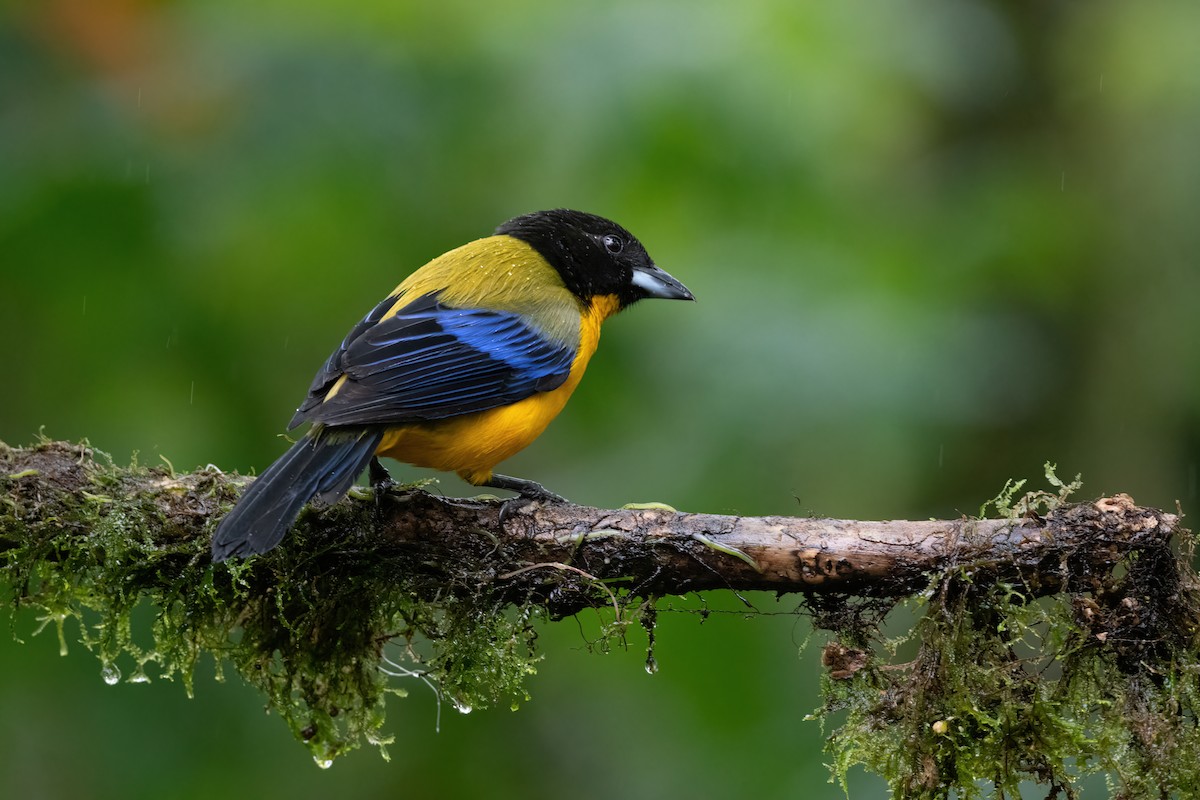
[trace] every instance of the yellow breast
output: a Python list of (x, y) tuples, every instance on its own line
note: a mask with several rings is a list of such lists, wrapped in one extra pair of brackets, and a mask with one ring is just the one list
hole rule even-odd
[(393, 428), (386, 433), (375, 453), (418, 466), (455, 472), (472, 484), (480, 484), (490, 479), (494, 467), (532, 443), (561, 411), (580, 381), (599, 340), (601, 323), (618, 310), (618, 300), (611, 295), (594, 298), (579, 324), (579, 348), (566, 381), (554, 390), (537, 394), (507, 406), (436, 421)]

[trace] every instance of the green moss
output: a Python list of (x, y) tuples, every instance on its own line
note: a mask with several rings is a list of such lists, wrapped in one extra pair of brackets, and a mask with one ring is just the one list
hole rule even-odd
[[(591, 607), (605, 609), (589, 648), (627, 647), (626, 632), (639, 623), (648, 634), (647, 669), (654, 671), (655, 600), (634, 596), (623, 579), (601, 581), (569, 563), (530, 561), (503, 575), (488, 573), (488, 557), (500, 543), (493, 534), (441, 536), (450, 552), (430, 564), (398, 545), (354, 546), (355, 536), (374, 529), (372, 500), (341, 503), (320, 516), (302, 515), (286, 546), (260, 557), (213, 566), (208, 556), (211, 527), (233, 503), (237, 482), (213, 469), (176, 477), (170, 467), (122, 467), (86, 447), (44, 442), (29, 450), (0, 447), (0, 582), (13, 609), (30, 609), (44, 629), (55, 628), (63, 652), (75, 636), (98, 657), (105, 680), (178, 679), (192, 695), (197, 665), (211, 659), (220, 679), (229, 666), (256, 688), (322, 766), (366, 741), (386, 755), (387, 700), (403, 695), (395, 676), (420, 677), (460, 711), (500, 704), (515, 707), (528, 698), (524, 684), (537, 665), (535, 622)], [(901, 609), (920, 618), (904, 635), (888, 639), (881, 632), (897, 609), (894, 599), (813, 595), (806, 600), (816, 626), (837, 632), (824, 652), (826, 701), (818, 716), (842, 721), (828, 741), (835, 781), (859, 765), (886, 778), (898, 798), (1017, 797), (1021, 781), (1036, 780), (1056, 796), (1074, 797), (1081, 778), (1103, 773), (1121, 798), (1200, 797), (1200, 587), (1190, 566), (1192, 539), (1186, 534), (1182, 554), (1151, 540), (1117, 559), (1069, 558), (1038, 566), (1038, 586), (990, 577), (994, 572), (964, 564), (931, 577), (928, 589)], [(1006, 518), (1056, 513), (1079, 482), (1063, 483), (1047, 468), (1052, 490), (1022, 494), (1011, 483), (991, 504)], [(1111, 547), (1089, 539), (1085, 547)]]
[[(524, 682), (536, 665), (533, 620), (542, 612), (536, 606), (509, 613), (484, 585), (444, 575), (435, 602), (417, 599), (430, 594), (419, 571), (402, 569), (375, 553), (323, 547), (304, 518), (293, 531), (295, 545), (253, 559), (214, 566), (209, 561), (207, 530), (197, 530), (195, 519), (217, 519), (236, 497), (229, 478), (214, 470), (192, 474), (187, 485), (176, 484), (169, 468), (116, 467), (106, 455), (79, 445), (66, 460), (59, 444), (44, 442), (27, 451), (0, 446), (0, 488), (8, 501), (0, 506), (0, 585), (7, 587), (10, 606), (32, 610), (46, 627), (53, 623), (65, 653), (71, 627), (77, 627), (79, 640), (98, 657), (105, 680), (141, 682), (154, 677), (180, 680), (191, 696), (200, 660), (212, 657), (220, 679), (226, 664), (265, 694), (269, 709), (283, 718), (322, 766), (367, 740), (386, 753), (385, 699), (402, 694), (393, 675), (420, 674), (461, 710), (502, 704), (514, 707), (527, 698)], [(38, 469), (5, 469), (16, 462), (38, 462), (43, 455), (47, 464), (78, 463), (78, 469), (54, 477), (73, 491), (54, 494), (32, 484)], [(350, 527), (371, 511), (371, 503), (343, 504), (323, 515)], [(134, 641), (134, 610), (144, 606), (154, 610), (148, 643)]]
[[(1081, 779), (1096, 773), (1107, 777), (1114, 795), (1126, 799), (1200, 796), (1200, 682), (1200, 593), (1190, 566), (1190, 540), (1182, 557), (1166, 547), (1135, 552), (1102, 575), (1073, 574), (1071, 564), (1045, 565), (1062, 572), (1063, 591), (1038, 599), (1030, 587), (990, 581), (966, 567), (934, 577), (923, 598), (906, 601), (906, 610), (920, 617), (914, 630), (895, 640), (880, 638), (881, 608), (872, 609), (875, 616), (818, 614), (818, 623), (839, 633), (826, 650), (825, 703), (818, 715), (832, 724), (835, 713), (846, 717), (827, 742), (833, 776), (845, 789), (848, 771), (859, 765), (886, 778), (896, 798), (1020, 797), (1019, 783), (1030, 780), (1046, 787), (1052, 796), (1076, 797)], [(1027, 513), (1036, 505), (1052, 511), (1078, 486), (1050, 480), (1056, 492), (1030, 493), (1015, 503)], [(1016, 491), (1001, 494), (999, 505), (1011, 503)]]

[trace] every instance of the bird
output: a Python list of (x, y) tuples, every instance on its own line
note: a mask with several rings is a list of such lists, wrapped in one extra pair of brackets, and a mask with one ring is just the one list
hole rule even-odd
[(216, 527), (211, 544), (213, 562), (265, 553), (278, 545), (310, 500), (327, 507), (343, 497), (367, 467), (376, 488), (391, 483), (379, 456), (459, 475), (472, 485), (513, 491), (530, 500), (563, 500), (534, 481), (494, 473), (495, 466), (532, 443), (557, 416), (580, 381), (598, 344), (602, 322), (644, 298), (695, 300), (687, 287), (655, 264), (640, 241), (622, 226), (601, 216), (562, 208), (523, 214), (501, 224), (492, 234), (448, 251), (413, 272), (356, 324), (320, 368), (287, 429), (311, 422), (309, 430), (255, 480)]

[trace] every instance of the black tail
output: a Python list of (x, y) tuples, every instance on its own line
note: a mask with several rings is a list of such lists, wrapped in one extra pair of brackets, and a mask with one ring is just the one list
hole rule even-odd
[(212, 558), (214, 562), (266, 552), (277, 545), (291, 526), (305, 504), (315, 497), (328, 504), (334, 503), (343, 496), (366, 467), (383, 434), (377, 429), (345, 430), (319, 427), (311, 430), (252, 483), (233, 509), (219, 524), (212, 541)]

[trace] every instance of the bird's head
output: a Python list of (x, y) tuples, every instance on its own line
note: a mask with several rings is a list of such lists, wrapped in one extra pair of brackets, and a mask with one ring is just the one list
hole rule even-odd
[(665, 271), (656, 266), (638, 239), (620, 225), (600, 216), (567, 209), (556, 209), (530, 213), (510, 220), (498, 227), (495, 234), (512, 236), (528, 243), (559, 273), (566, 287), (587, 306), (595, 297), (614, 296), (620, 309), (644, 298), (695, 300), (693, 294), (681, 283)]

